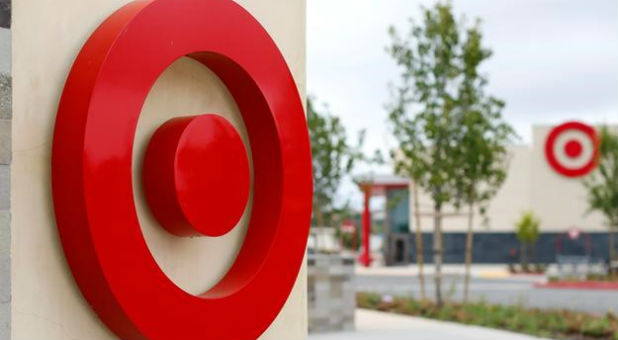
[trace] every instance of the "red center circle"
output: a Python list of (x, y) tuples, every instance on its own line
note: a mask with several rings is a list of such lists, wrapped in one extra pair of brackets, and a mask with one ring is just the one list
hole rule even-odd
[(178, 236), (221, 236), (230, 231), (237, 223), (245, 209), (249, 194), (250, 177), (247, 155), (242, 139), (231, 124), (225, 119), (213, 113), (198, 116), (174, 118), (162, 125), (153, 135), (146, 152), (143, 171), (144, 187), (147, 201), (154, 216), (165, 229)]
[(575, 158), (581, 155), (582, 151), (582, 146), (580, 142), (576, 140), (569, 140), (565, 145), (564, 150), (567, 156), (571, 158)]

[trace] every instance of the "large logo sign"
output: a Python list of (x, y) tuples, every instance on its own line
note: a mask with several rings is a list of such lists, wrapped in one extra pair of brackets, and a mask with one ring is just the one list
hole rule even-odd
[(595, 129), (588, 125), (578, 122), (567, 122), (553, 128), (546, 139), (545, 148), (546, 159), (552, 168), (559, 173), (568, 177), (575, 177), (584, 176), (594, 169), (597, 160), (598, 152), (598, 145)]
[[(153, 0), (131, 2), (104, 21), (83, 46), (68, 77), (59, 105), (53, 143), (52, 168), (53, 195), (57, 224), (68, 263), (83, 294), (99, 316), (119, 337), (129, 339), (235, 339), (256, 338), (269, 326), (285, 303), (295, 281), (304, 255), (310, 219), (312, 190), (310, 148), (303, 107), (292, 76), (278, 48), (261, 25), (245, 10), (230, 0)], [(142, 178), (147, 202), (158, 222), (175, 237), (224, 234), (239, 220), (249, 196), (249, 160), (253, 167), (253, 205), (250, 221), (243, 245), (229, 272), (212, 289), (195, 296), (180, 289), (158, 267), (142, 235), (135, 206), (132, 182), (132, 152), (137, 121), (144, 101), (155, 80), (173, 61), (186, 55), (211, 69), (225, 84), (236, 101), (248, 132), (252, 158), (248, 159), (247, 150), (233, 127), (223, 118), (210, 114), (175, 118), (162, 125), (152, 137), (144, 158)]]

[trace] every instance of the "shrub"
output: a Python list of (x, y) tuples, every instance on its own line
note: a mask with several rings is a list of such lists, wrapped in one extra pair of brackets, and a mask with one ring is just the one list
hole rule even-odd
[(419, 301), (412, 298), (398, 297), (384, 299), (380, 294), (366, 293), (357, 293), (357, 307), (442, 320), (502, 329), (544, 337), (557, 338), (618, 339), (618, 317), (612, 313), (608, 313), (604, 316), (599, 316), (565, 310), (549, 310), (527, 309), (520, 305), (493, 305), (482, 302), (464, 304), (458, 303), (446, 303), (440, 307), (430, 301)]

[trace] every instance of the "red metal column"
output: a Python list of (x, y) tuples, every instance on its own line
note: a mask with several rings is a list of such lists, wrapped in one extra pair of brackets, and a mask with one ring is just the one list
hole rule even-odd
[(371, 185), (364, 185), (362, 188), (364, 192), (364, 208), (362, 224), (362, 234), (363, 249), (361, 254), (359, 257), (359, 261), (363, 266), (367, 267), (371, 264), (370, 247), (370, 239), (371, 217), (369, 205), (371, 194)]

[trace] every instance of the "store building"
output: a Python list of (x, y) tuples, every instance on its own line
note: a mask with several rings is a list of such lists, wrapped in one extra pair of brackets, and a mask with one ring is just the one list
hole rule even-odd
[[(534, 125), (531, 145), (514, 145), (509, 148), (511, 156), (507, 179), (497, 194), (490, 202), (485, 222), (476, 214), (474, 221), (474, 238), (473, 263), (507, 263), (519, 261), (520, 244), (516, 237), (515, 224), (525, 211), (532, 211), (541, 221), (540, 236), (536, 244), (534, 257), (540, 263), (553, 263), (558, 255), (588, 255), (592, 261), (606, 261), (609, 251), (609, 238), (603, 216), (596, 212), (588, 212), (585, 189), (582, 183), (585, 174), (571, 173), (567, 169), (583, 168), (594, 155), (594, 144), (580, 131), (567, 130), (554, 132), (553, 141), (555, 145), (548, 151), (547, 143), (553, 130), (559, 130), (557, 126)], [(393, 265), (416, 261), (415, 230), (413, 209), (414, 203), (409, 194), (414, 184), (410, 184), (410, 190), (392, 190), (386, 192), (386, 228), (383, 251), (384, 260), (387, 265)], [(444, 263), (460, 263), (464, 261), (467, 216), (463, 211), (459, 212), (451, 206), (444, 207), (443, 229)], [(432, 204), (430, 196), (421, 192), (419, 199), (420, 217), (425, 261), (432, 262), (432, 235), (433, 229)], [(551, 162), (565, 164), (568, 172), (562, 173)], [(391, 182), (403, 179), (391, 178)]]

